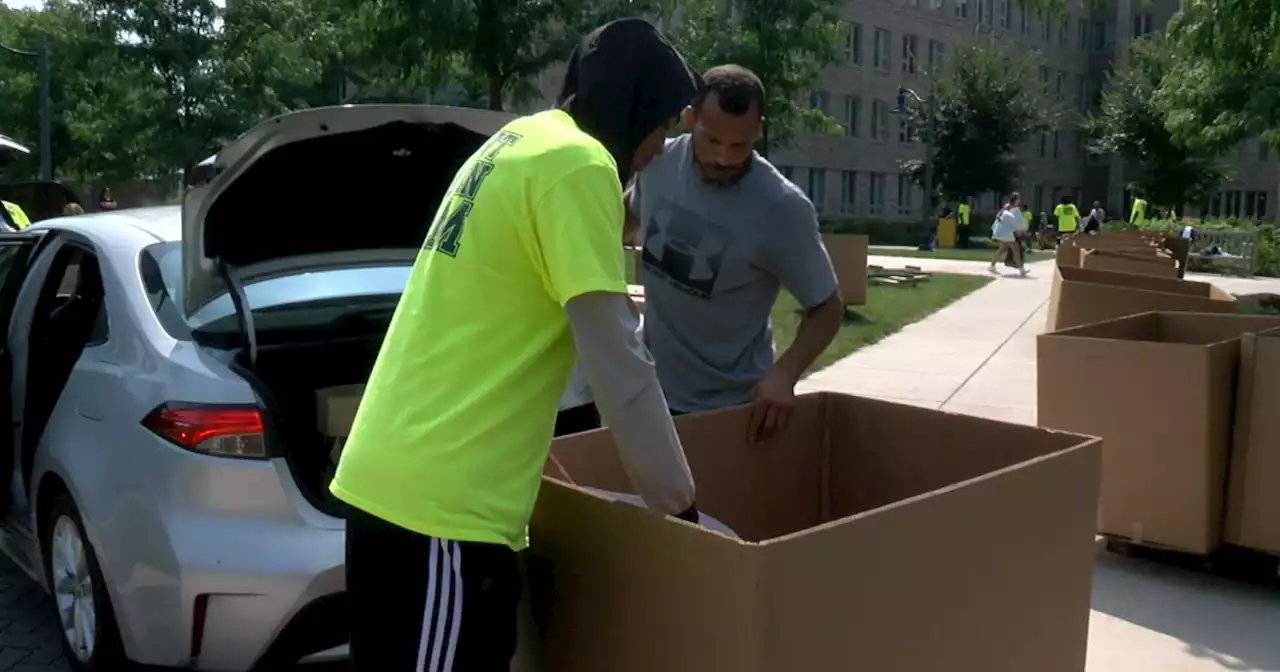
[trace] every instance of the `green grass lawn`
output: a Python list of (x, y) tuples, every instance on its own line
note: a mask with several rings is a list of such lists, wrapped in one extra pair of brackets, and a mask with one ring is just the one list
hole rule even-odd
[[(890, 248), (875, 246), (870, 246), (868, 254), (873, 255), (896, 257), (941, 259), (990, 262), (994, 253), (994, 248), (969, 248), (965, 249), (942, 248), (931, 251), (925, 251), (914, 249)], [(1052, 250), (1037, 250), (1028, 258), (1028, 262), (1034, 262), (1052, 259), (1054, 254)]]
[[(831, 344), (809, 369), (809, 373), (819, 370), (863, 347), (874, 343), (896, 332), (906, 325), (916, 322), (991, 282), (992, 278), (949, 274), (936, 274), (916, 286), (872, 285), (868, 287), (867, 301), (866, 305), (847, 308), (844, 324)], [(780, 354), (794, 339), (802, 314), (800, 307), (790, 295), (784, 292), (772, 310), (772, 323), (777, 350)]]

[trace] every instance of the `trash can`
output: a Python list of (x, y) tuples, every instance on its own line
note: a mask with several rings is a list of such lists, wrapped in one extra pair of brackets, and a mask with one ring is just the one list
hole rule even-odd
[(956, 247), (956, 231), (957, 223), (955, 218), (951, 217), (939, 218), (936, 233), (936, 243), (938, 247), (947, 248), (952, 248)]

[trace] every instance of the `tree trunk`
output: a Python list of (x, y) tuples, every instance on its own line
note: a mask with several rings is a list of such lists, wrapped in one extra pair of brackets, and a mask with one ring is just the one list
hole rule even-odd
[(493, 74), (487, 75), (488, 93), (488, 109), (495, 111), (504, 111), (503, 92), (504, 84), (503, 80), (499, 75)]

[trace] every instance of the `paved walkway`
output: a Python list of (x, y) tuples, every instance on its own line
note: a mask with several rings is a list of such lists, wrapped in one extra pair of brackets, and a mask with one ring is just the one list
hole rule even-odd
[[(1052, 265), (1032, 265), (1030, 278), (1015, 278), (1011, 269), (1001, 267), (1002, 278), (875, 345), (863, 349), (801, 382), (802, 391), (837, 391), (1032, 425), (1036, 422), (1035, 336), (1044, 331)], [(1142, 561), (1114, 556), (1100, 549), (1095, 572), (1088, 672), (1192, 672), (1237, 671), (1280, 672), (1280, 594)], [(868, 263), (887, 266), (917, 265), (926, 270), (986, 275), (987, 264), (975, 262), (875, 256)], [(1235, 293), (1280, 292), (1280, 279), (1246, 280), (1193, 275)]]

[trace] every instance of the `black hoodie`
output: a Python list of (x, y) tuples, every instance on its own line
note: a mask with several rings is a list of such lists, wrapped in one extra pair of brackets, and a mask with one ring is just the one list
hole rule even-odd
[(620, 180), (624, 186), (630, 181), (633, 157), (641, 142), (652, 132), (671, 119), (692, 102), (701, 84), (701, 78), (690, 69), (682, 55), (647, 21), (636, 17), (609, 22), (587, 35), (575, 49), (569, 60), (564, 83), (557, 102), (572, 116), (579, 127), (601, 142), (610, 152), (617, 163)]

